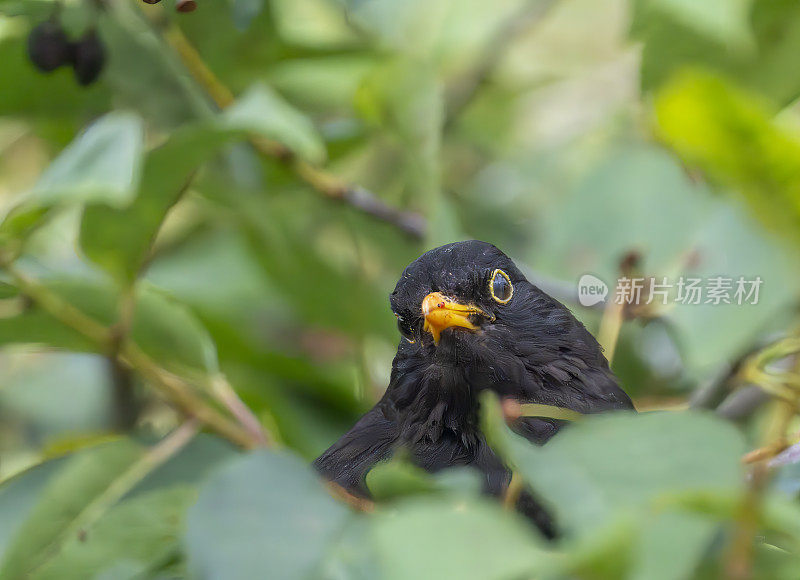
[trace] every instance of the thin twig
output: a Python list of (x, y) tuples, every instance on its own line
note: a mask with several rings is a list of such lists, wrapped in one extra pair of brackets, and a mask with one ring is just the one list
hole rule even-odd
[[(754, 543), (757, 532), (764, 492), (769, 480), (769, 470), (765, 457), (752, 465), (749, 473), (748, 488), (737, 517), (725, 564), (725, 572), (727, 580), (745, 580), (751, 578), (754, 555)], [(784, 401), (775, 401), (773, 416), (768, 424), (764, 440), (774, 445), (785, 440), (787, 428), (795, 413), (794, 407)]]
[(574, 410), (558, 406), (535, 403), (522, 403), (512, 398), (505, 398), (501, 403), (501, 407), (504, 417), (507, 422), (512, 422), (524, 417), (535, 417), (569, 421), (577, 421), (583, 418), (582, 414)]
[(747, 385), (737, 389), (722, 401), (717, 407), (714, 412), (721, 417), (733, 421), (741, 421), (750, 416), (765, 403), (770, 400), (770, 395), (758, 385)]
[[(427, 221), (420, 214), (402, 210), (389, 206), (372, 192), (361, 186), (347, 183), (317, 166), (295, 155), (289, 147), (275, 140), (260, 137), (251, 139), (251, 144), (260, 154), (283, 164), (313, 189), (328, 199), (346, 204), (365, 214), (392, 225), (404, 233), (415, 239), (424, 239)], [(214, 73), (207, 65), (198, 52), (178, 27), (174, 24), (168, 26), (163, 34), (165, 40), (177, 54), (190, 74), (220, 109), (228, 108), (235, 100), (234, 94)]]
[(524, 480), (517, 470), (513, 470), (508, 486), (503, 497), (503, 505), (504, 509), (511, 511), (515, 510), (521, 495), (524, 488)]
[(598, 341), (610, 365), (613, 361), (619, 337), (624, 319), (625, 305), (612, 299), (607, 305), (602, 316), (598, 333)]
[(108, 371), (112, 388), (112, 401), (113, 419), (115, 428), (121, 432), (127, 432), (135, 427), (139, 417), (140, 407), (134, 388), (133, 374), (130, 369), (122, 365), (116, 356), (108, 356), (106, 359)]
[(224, 375), (218, 374), (211, 378), (210, 391), (220, 403), (224, 405), (239, 422), (261, 446), (272, 446), (274, 443), (269, 437), (261, 423), (251, 410), (239, 397)]
[(325, 481), (324, 484), (332, 497), (348, 505), (355, 510), (363, 512), (372, 512), (375, 506), (374, 502), (368, 499), (359, 497), (352, 494), (335, 482)]
[(788, 442), (783, 440), (772, 442), (767, 445), (751, 451), (745, 454), (742, 458), (742, 463), (746, 464), (750, 464), (766, 460), (771, 459), (789, 447)]
[(118, 429), (124, 432), (133, 428), (137, 422), (140, 410), (134, 389), (133, 378), (131, 370), (120, 363), (119, 358), (121, 347), (127, 339), (132, 325), (136, 301), (135, 296), (136, 286), (134, 282), (124, 288), (118, 304), (118, 315), (117, 322), (111, 327), (110, 350), (107, 357), (109, 367), (109, 373), (113, 389), (113, 405), (115, 423)]
[(133, 343), (127, 343), (120, 355), (121, 360), (132, 367), (155, 386), (166, 398), (171, 403), (189, 417), (195, 417), (223, 436), (241, 447), (248, 448), (257, 447), (262, 443), (253, 437), (248, 430), (236, 422), (232, 421), (197, 396), (192, 386), (183, 379), (162, 368)]
[[(624, 320), (638, 316), (649, 316), (653, 313), (647, 313), (642, 310), (638, 301), (638, 293), (627, 297), (619, 284), (615, 284), (613, 293), (609, 297), (609, 301), (605, 307), (598, 332), (598, 340), (610, 365), (613, 361)], [(630, 250), (623, 255), (619, 262), (619, 272), (622, 277), (633, 279), (642, 260), (641, 256), (636, 250)]]
[[(763, 497), (770, 475), (768, 460), (789, 445), (788, 429), (798, 410), (800, 361), (800, 337), (788, 336), (766, 347), (749, 358), (743, 365), (739, 374), (743, 380), (755, 383), (774, 397), (772, 415), (766, 426), (761, 448), (743, 457), (744, 462), (753, 462), (749, 473), (748, 490), (740, 509), (725, 564), (726, 577), (730, 580), (744, 580), (752, 577), (754, 554), (753, 544), (757, 531)], [(769, 370), (770, 365), (787, 359), (791, 355), (795, 355), (792, 364), (781, 372)]]

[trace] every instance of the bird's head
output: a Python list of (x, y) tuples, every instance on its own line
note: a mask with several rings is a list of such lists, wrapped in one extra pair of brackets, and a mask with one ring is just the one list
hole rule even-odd
[(519, 310), (519, 305), (525, 302), (524, 294), (533, 288), (510, 259), (493, 245), (477, 241), (470, 241), (450, 244), (428, 251), (406, 268), (390, 298), (392, 309), (397, 319), (398, 329), (408, 344), (417, 344), (432, 355), (440, 344), (443, 350), (458, 343), (479, 341), (489, 335), (496, 335), (513, 320), (512, 313)]
[(542, 401), (558, 405), (566, 391), (572, 393), (571, 407), (581, 408), (585, 382), (614, 381), (598, 343), (567, 308), (529, 282), (511, 259), (491, 244), (475, 240), (449, 244), (429, 251), (418, 258), (405, 269), (390, 299), (402, 335), (394, 367), (395, 375), (439, 376), (457, 390), (468, 385), (470, 391), (490, 387), (501, 395), (529, 397), (531, 392), (538, 392)]

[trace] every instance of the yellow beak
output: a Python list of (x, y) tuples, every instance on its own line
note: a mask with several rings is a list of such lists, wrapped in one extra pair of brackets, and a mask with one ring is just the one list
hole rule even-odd
[(459, 327), (471, 330), (478, 330), (477, 326), (470, 322), (469, 317), (476, 314), (486, 316), (482, 310), (476, 307), (455, 302), (438, 292), (434, 292), (427, 295), (422, 302), (422, 313), (424, 317), (424, 330), (431, 333), (435, 344), (438, 345), (442, 331), (451, 327)]

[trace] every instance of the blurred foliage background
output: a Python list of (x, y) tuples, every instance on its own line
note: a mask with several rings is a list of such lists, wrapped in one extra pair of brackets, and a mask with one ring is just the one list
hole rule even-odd
[[(796, 457), (739, 468), (744, 450), (763, 448), (766, 460), (796, 442), (796, 338), (800, 292), (800, 71), (800, 4), (790, 0), (495, 0), (198, 0), (196, 12), (178, 13), (172, 0), (152, 6), (136, 0), (0, 0), (0, 430), (0, 577), (138, 577), (515, 578), (528, 577), (646, 578), (727, 577), (798, 578), (800, 469)], [(303, 465), (343, 433), (383, 393), (398, 338), (387, 297), (403, 268), (427, 248), (469, 237), (492, 242), (513, 258), (541, 287), (567, 304), (613, 350), (613, 368), (641, 410), (713, 409), (584, 423), (543, 451), (499, 443), (572, 531), (555, 551), (509, 514), (470, 496), (470, 485), (428, 480), (397, 465), (381, 475), (388, 489), (420, 492), (387, 516), (357, 517), (330, 498)], [(577, 279), (589, 272), (611, 283), (631, 268), (643, 276), (762, 277), (758, 305), (682, 305), (612, 314), (577, 304)], [(44, 75), (27, 58), (28, 37), (32, 28), (55, 18), (74, 40), (95, 29), (107, 55), (98, 81), (81, 87), (69, 66)], [(237, 456), (234, 445), (256, 446), (264, 432), (288, 453)], [(577, 466), (589, 472), (565, 499), (546, 491), (575, 476)], [(661, 506), (638, 519), (629, 513), (633, 496)], [(639, 440), (642, 448), (614, 455), (603, 437), (618, 442)], [(680, 514), (664, 507), (664, 497), (681, 488)], [(631, 477), (609, 481), (609, 470)], [(497, 427), (494, 441), (512, 437)]]

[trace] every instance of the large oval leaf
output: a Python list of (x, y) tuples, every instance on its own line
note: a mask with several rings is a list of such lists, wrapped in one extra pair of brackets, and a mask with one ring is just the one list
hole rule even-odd
[(261, 451), (231, 462), (210, 479), (201, 491), (197, 504), (190, 510), (185, 541), (191, 572), (199, 578), (224, 578), (228, 580), (259, 578), (284, 579), (305, 579), (319, 565), (325, 549), (348, 519), (348, 510), (330, 497), (317, 477), (305, 463), (293, 456)]

